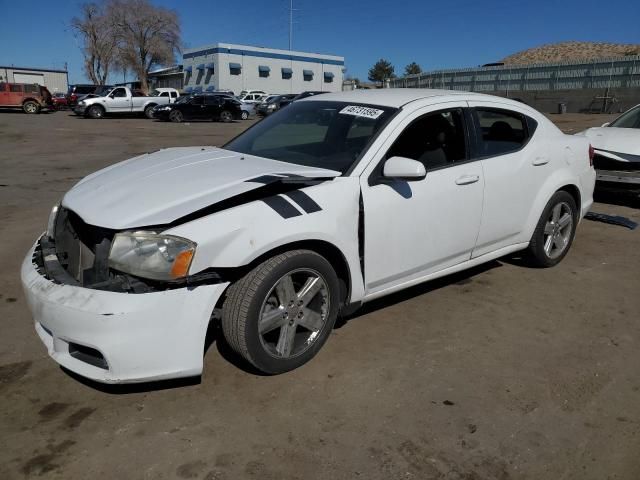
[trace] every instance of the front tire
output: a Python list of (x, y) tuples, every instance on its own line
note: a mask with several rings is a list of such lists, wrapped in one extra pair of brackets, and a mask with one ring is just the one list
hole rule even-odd
[(32, 101), (28, 101), (23, 104), (23, 111), (28, 114), (36, 114), (40, 112), (40, 104), (39, 106), (37, 102)]
[(249, 114), (248, 112), (243, 110), (241, 114), (241, 119), (243, 120), (247, 120), (249, 118)]
[(105, 113), (104, 109), (100, 106), (98, 105), (94, 105), (88, 108), (87, 114), (90, 118), (95, 119), (100, 119), (104, 117), (104, 113)]
[(329, 336), (337, 317), (339, 305), (339, 280), (330, 263), (317, 253), (307, 250), (294, 250), (274, 256), (257, 266), (230, 287), (222, 311), (222, 329), (227, 342), (236, 352), (262, 372), (269, 374), (277, 374), (287, 372), (303, 365), (315, 356)]
[(528, 250), (529, 257), (533, 266), (545, 268), (557, 265), (568, 253), (574, 238), (578, 221), (578, 216), (576, 204), (574, 199), (567, 191), (558, 191), (552, 196), (544, 210), (533, 234)]
[(182, 112), (181, 112), (177, 110), (173, 110), (170, 112), (169, 119), (170, 121), (176, 123), (181, 123), (184, 119)]

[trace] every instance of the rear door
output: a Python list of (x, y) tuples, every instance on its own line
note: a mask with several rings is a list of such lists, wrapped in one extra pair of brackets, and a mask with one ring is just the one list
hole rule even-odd
[(9, 89), (7, 97), (7, 105), (18, 106), (22, 105), (23, 100), (24, 96), (23, 90), (23, 86), (19, 84), (13, 84), (8, 84)]
[(217, 119), (221, 110), (221, 106), (223, 102), (222, 97), (216, 96), (206, 96), (205, 99), (205, 107), (204, 109), (205, 113), (205, 117), (209, 119)]
[(551, 163), (547, 145), (531, 140), (537, 126), (537, 122), (515, 107), (493, 102), (469, 102), (475, 127), (476, 157), (482, 159), (485, 181), (484, 205), (481, 226), (473, 258), (498, 249), (530, 240), (522, 238), (523, 231), (537, 193), (550, 172)]
[(182, 110), (185, 118), (194, 119), (200, 119), (204, 118), (205, 112), (204, 113), (205, 106), (204, 101), (204, 97), (200, 96), (195, 96), (197, 97), (192, 97), (188, 103), (184, 105), (183, 110)]

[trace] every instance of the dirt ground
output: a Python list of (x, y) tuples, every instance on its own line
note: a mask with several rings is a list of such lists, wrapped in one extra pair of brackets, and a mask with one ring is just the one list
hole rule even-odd
[[(371, 303), (338, 327), (315, 360), (299, 370), (276, 377), (260, 376), (242, 369), (218, 340), (206, 353), (204, 375), (200, 381), (104, 389), (63, 372), (48, 356), (35, 333), (19, 282), (19, 264), (36, 237), (45, 227), (50, 208), (79, 178), (102, 167), (146, 151), (178, 145), (219, 145), (251, 123), (218, 123), (165, 124), (138, 118), (87, 120), (59, 112), (34, 116), (0, 112), (0, 322), (0, 479), (42, 478), (111, 479), (445, 479), (449, 480), (528, 479), (639, 479), (640, 471), (640, 231), (584, 220), (570, 254), (556, 269), (528, 269), (511, 260), (502, 260)], [(611, 120), (607, 115), (550, 115), (564, 130), (573, 132)], [(640, 223), (638, 204), (616, 197), (607, 197), (608, 203), (595, 203), (593, 211), (626, 216)]]

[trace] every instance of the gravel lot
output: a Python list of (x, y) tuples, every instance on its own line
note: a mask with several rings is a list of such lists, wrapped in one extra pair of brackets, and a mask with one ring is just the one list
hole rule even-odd
[[(252, 122), (167, 124), (137, 118), (86, 120), (61, 112), (34, 116), (0, 112), (0, 262), (4, 266), (0, 274), (0, 479), (40, 478), (151, 479), (460, 479), (639, 479), (640, 468), (640, 231), (588, 221), (582, 222), (570, 255), (556, 268), (544, 270), (527, 269), (514, 260), (499, 261), (377, 301), (338, 326), (317, 358), (304, 368), (278, 377), (265, 377), (243, 370), (218, 340), (205, 355), (205, 372), (200, 382), (159, 384), (129, 388), (100, 388), (68, 375), (49, 359), (35, 332), (19, 284), (19, 266), (26, 251), (44, 228), (51, 205), (81, 177), (107, 165), (159, 147), (221, 144)], [(593, 211), (627, 216), (640, 223), (638, 204), (608, 196), (609, 203), (596, 203)], [(551, 116), (567, 132), (609, 121), (611, 116), (575, 115)]]

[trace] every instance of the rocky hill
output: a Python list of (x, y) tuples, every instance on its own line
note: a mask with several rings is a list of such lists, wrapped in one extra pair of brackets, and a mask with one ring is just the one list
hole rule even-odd
[(510, 55), (501, 61), (508, 65), (517, 65), (566, 61), (590, 60), (600, 58), (618, 57), (629, 55), (640, 55), (640, 45), (628, 44), (621, 44), (590, 42), (583, 42), (572, 41), (545, 45), (529, 49)]

